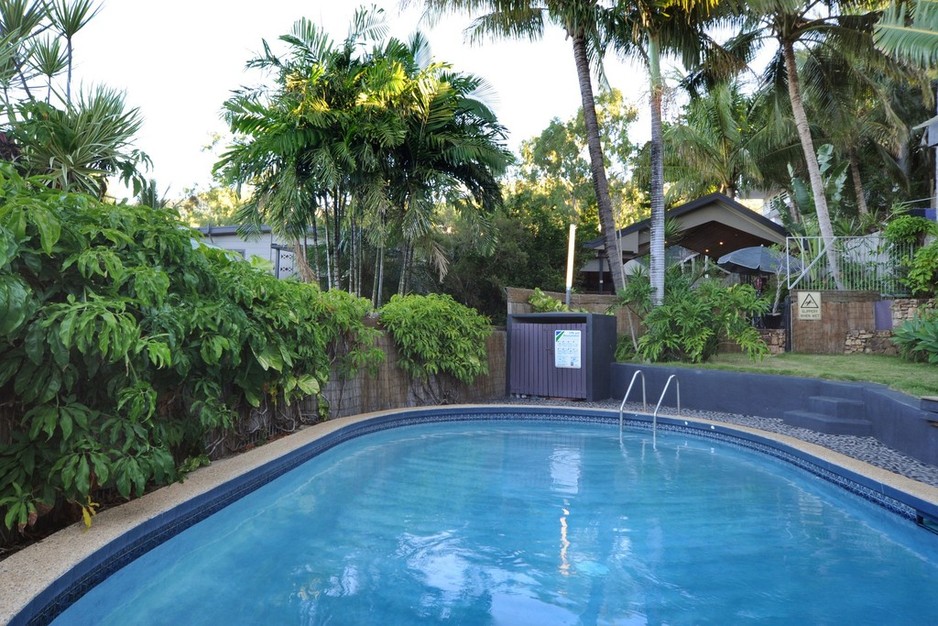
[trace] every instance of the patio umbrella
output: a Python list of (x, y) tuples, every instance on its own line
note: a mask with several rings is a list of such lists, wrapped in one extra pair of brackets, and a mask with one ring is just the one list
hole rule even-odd
[(721, 256), (717, 262), (719, 266), (731, 272), (743, 274), (774, 274), (786, 268), (786, 256), (788, 260), (788, 267), (793, 271), (800, 271), (801, 264), (799, 260), (784, 253), (762, 246), (754, 246), (739, 249)]

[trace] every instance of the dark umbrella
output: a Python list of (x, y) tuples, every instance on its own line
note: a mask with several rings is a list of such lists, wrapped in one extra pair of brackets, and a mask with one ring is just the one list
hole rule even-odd
[(784, 253), (762, 246), (754, 246), (739, 249), (721, 256), (717, 262), (719, 266), (731, 272), (742, 274), (776, 274), (780, 269), (784, 270), (786, 266), (786, 256), (788, 260), (788, 267), (793, 271), (800, 271), (801, 264), (799, 260)]

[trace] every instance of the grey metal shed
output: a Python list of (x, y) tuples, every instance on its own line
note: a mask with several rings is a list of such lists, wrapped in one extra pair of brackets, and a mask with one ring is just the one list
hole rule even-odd
[(616, 319), (612, 316), (588, 313), (557, 312), (510, 315), (508, 319), (508, 394), (592, 400), (610, 398), (610, 366), (614, 359), (616, 340)]

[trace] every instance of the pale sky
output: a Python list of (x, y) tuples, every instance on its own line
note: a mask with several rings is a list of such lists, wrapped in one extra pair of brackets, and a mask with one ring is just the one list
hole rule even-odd
[[(244, 69), (246, 61), (260, 52), (263, 38), (273, 43), (281, 34), (289, 33), (295, 20), (304, 17), (324, 26), (336, 43), (345, 39), (354, 9), (363, 3), (346, 0), (159, 0), (104, 0), (98, 15), (75, 38), (76, 86), (102, 83), (125, 92), (128, 105), (140, 109), (145, 121), (136, 145), (150, 156), (154, 165), (148, 176), (156, 179), (161, 195), (169, 188), (168, 198), (179, 198), (187, 186), (208, 186), (215, 155), (202, 150), (214, 133), (227, 131), (220, 114), (223, 102), (241, 85), (256, 85), (261, 77)], [(550, 27), (544, 40), (537, 42), (494, 42), (471, 46), (465, 42), (462, 32), (471, 20), (463, 15), (451, 17), (434, 27), (419, 23), (420, 9), (414, 6), (401, 14), (398, 0), (377, 0), (368, 3), (384, 8), (393, 35), (404, 39), (418, 28), (428, 35), (434, 59), (451, 63), (457, 71), (479, 75), (487, 80), (493, 92), (488, 101), (509, 131), (509, 148), (516, 152), (521, 141), (539, 134), (554, 116), (566, 120), (578, 110), (580, 99), (570, 45), (559, 28)], [(645, 75), (636, 69), (610, 60), (606, 61), (610, 82), (643, 110)], [(632, 130), (643, 133), (645, 123), (640, 121)]]

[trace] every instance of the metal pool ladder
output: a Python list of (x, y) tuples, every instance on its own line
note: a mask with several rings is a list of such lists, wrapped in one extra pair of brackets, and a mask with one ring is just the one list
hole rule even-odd
[(646, 390), (645, 385), (645, 378), (642, 370), (636, 370), (634, 373), (626, 392), (620, 405), (619, 416), (619, 431), (621, 439), (623, 424), (623, 414), (624, 406), (627, 400), (637, 378), (641, 377), (642, 395), (643, 411), (647, 412)]
[(680, 392), (680, 386), (679, 379), (677, 379), (676, 375), (672, 374), (668, 378), (660, 396), (653, 415), (653, 434), (656, 434), (657, 415), (663, 400), (672, 380), (674, 380), (676, 384), (677, 410), (677, 414), (680, 415), (681, 411)]

